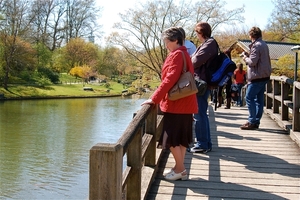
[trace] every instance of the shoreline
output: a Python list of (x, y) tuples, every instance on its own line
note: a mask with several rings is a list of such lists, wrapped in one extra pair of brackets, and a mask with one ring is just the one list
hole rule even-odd
[[(114, 97), (118, 97), (125, 96), (125, 95), (119, 94), (115, 94), (117, 95), (104, 95), (88, 96), (53, 96), (37, 97), (15, 97), (9, 98), (3, 97), (5, 98), (0, 98), (0, 103), (1, 101), (18, 100), (34, 100), (51, 99), (64, 99), (81, 98), (97, 98)], [(130, 96), (134, 94), (128, 94), (126, 96)]]

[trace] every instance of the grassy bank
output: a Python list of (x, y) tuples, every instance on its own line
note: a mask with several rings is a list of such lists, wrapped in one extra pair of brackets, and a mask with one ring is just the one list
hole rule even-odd
[[(22, 98), (36, 98), (59, 97), (67, 97), (98, 96), (109, 96), (120, 95), (122, 94), (123, 86), (122, 84), (111, 82), (109, 87), (107, 87), (103, 84), (104, 85), (94, 84), (63, 84), (53, 85), (41, 87), (42, 86), (22, 85), (9, 85), (8, 90), (5, 90), (2, 86), (0, 89), (0, 94), (4, 94), (5, 98), (9, 99)], [(83, 87), (91, 87), (94, 91), (87, 91), (83, 90)]]
[[(53, 98), (74, 97), (78, 97), (113, 96), (122, 95), (122, 91), (126, 90), (130, 93), (136, 93), (137, 91), (135, 88), (137, 84), (132, 84), (131, 88), (124, 88), (124, 86), (118, 79), (114, 80), (109, 80), (104, 83), (100, 83), (96, 82), (87, 84), (82, 82), (82, 80), (64, 73), (65, 74), (60, 74), (60, 84), (54, 84), (43, 86), (31, 84), (26, 84), (22, 83), (18, 80), (13, 84), (8, 84), (8, 90), (6, 90), (2, 87), (0, 87), (0, 100), (3, 95), (7, 99), (14, 99), (37, 98)], [(147, 85), (148, 83), (152, 89), (157, 87), (160, 82), (159, 80), (153, 81), (147, 81)], [(88, 90), (84, 90), (84, 87), (92, 88), (92, 91)], [(139, 87), (145, 83), (138, 81)]]

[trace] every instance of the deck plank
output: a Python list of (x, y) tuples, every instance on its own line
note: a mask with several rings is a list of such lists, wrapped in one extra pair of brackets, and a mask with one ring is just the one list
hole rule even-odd
[(247, 107), (233, 107), (229, 110), (220, 108), (216, 111), (209, 107), (209, 114), (213, 146), (213, 150), (207, 154), (186, 153), (185, 164), (190, 178), (186, 181), (165, 181), (162, 174), (164, 170), (174, 166), (174, 160), (172, 156), (168, 151), (164, 152), (162, 162), (159, 163), (159, 170), (146, 198), (147, 200), (160, 199), (169, 200), (179, 200), (186, 199), (190, 200), (209, 199), (281, 199), (300, 200), (300, 151), (299, 147), (290, 137), (287, 132), (278, 126), (268, 115), (264, 114), (261, 123), (259, 130), (240, 130), (239, 126), (246, 122), (248, 114)]

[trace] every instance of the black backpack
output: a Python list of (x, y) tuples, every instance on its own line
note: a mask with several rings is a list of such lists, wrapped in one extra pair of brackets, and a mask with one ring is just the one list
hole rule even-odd
[(234, 71), (236, 68), (236, 64), (223, 52), (221, 52), (218, 43), (216, 42), (217, 43), (218, 53), (210, 62), (206, 64), (205, 69), (205, 73), (208, 86), (209, 85), (214, 87), (223, 86), (225, 85), (232, 76)]

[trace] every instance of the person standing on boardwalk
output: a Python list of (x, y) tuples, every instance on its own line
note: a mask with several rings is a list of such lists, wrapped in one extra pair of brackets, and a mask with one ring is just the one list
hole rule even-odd
[(234, 77), (234, 83), (236, 84), (238, 91), (237, 102), (237, 106), (238, 106), (242, 107), (241, 90), (244, 85), (246, 82), (246, 72), (247, 71), (243, 70), (243, 64), (241, 63), (239, 63), (237, 64), (237, 68), (234, 72), (233, 79)]
[(249, 112), (248, 121), (240, 127), (243, 130), (253, 130), (259, 128), (261, 118), (263, 113), (264, 101), (264, 97), (265, 87), (267, 83), (270, 80), (271, 70), (272, 72), (269, 51), (268, 47), (265, 41), (262, 40), (262, 34), (261, 30), (257, 27), (252, 27), (249, 32), (249, 36), (252, 42), (249, 47), (250, 47), (250, 53), (244, 53), (243, 59), (247, 66), (247, 79), (246, 102)]
[[(206, 64), (210, 62), (218, 53), (218, 49), (217, 42), (211, 36), (211, 26), (206, 22), (198, 22), (195, 27), (195, 31), (199, 40), (202, 44), (199, 46), (191, 57), (192, 62), (196, 73), (202, 80), (206, 81), (205, 68)], [(188, 149), (189, 152), (196, 153), (194, 152), (201, 153), (206, 153), (212, 150), (212, 146), (209, 121), (207, 113), (208, 105), (208, 98), (210, 94), (210, 89), (208, 85), (206, 92), (201, 96), (197, 95), (198, 108), (198, 112), (194, 115), (195, 125), (195, 129), (196, 137), (197, 141), (192, 148)]]
[(162, 82), (149, 99), (142, 103), (142, 105), (147, 104), (160, 104), (160, 108), (164, 115), (163, 126), (163, 130), (158, 145), (159, 148), (170, 149), (171, 152), (175, 160), (175, 166), (164, 174), (166, 180), (176, 180), (180, 179), (185, 180), (187, 179), (187, 172), (184, 165), (184, 161), (186, 150), (193, 139), (192, 133), (193, 117), (193, 113), (196, 113), (198, 109), (197, 104), (196, 94), (192, 95), (174, 101), (168, 100), (168, 92), (176, 83), (181, 75), (183, 68), (184, 58), (186, 61), (187, 70), (194, 74), (194, 69), (190, 57), (184, 44), (184, 38), (178, 27), (172, 27), (162, 32), (162, 39), (166, 47), (170, 51), (162, 67)]
[(184, 40), (184, 45), (187, 49), (188, 52), (190, 56), (196, 51), (196, 47), (194, 43), (190, 40), (186, 40), (186, 35), (185, 31), (182, 27), (178, 27), (182, 34), (183, 34)]

